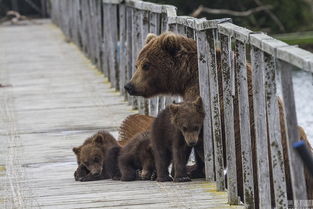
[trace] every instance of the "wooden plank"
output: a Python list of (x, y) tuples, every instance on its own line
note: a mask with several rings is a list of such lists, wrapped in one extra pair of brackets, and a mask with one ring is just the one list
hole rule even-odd
[(224, 191), (226, 182), (225, 183), (224, 168), (224, 155), (222, 135), (221, 128), (221, 124), (220, 103), (218, 77), (216, 57), (215, 41), (216, 39), (214, 30), (206, 31), (206, 38), (208, 42), (208, 49), (209, 55), (208, 53), (209, 81), (209, 85), (210, 93), (209, 91), (211, 106), (213, 139), (214, 151), (215, 171), (215, 175), (217, 187), (217, 191)]
[(294, 98), (294, 94), (292, 78), (292, 69), (293, 67), (289, 64), (283, 61), (278, 59), (278, 68), (281, 74), (281, 82), (284, 102), (285, 108), (286, 125), (288, 133), (287, 135), (288, 149), (289, 162), (291, 177), (293, 196), (294, 201), (302, 200), (306, 200), (307, 198), (306, 188), (303, 163), (299, 155), (295, 151), (292, 146), (294, 142), (298, 141), (299, 137), (297, 126), (297, 119), (295, 102)]
[[(108, 18), (109, 12), (109, 5), (107, 4), (102, 4), (103, 6), (103, 29), (102, 36), (103, 44), (102, 48), (103, 56), (102, 60), (103, 66), (102, 65), (104, 74), (109, 80), (110, 82), (110, 71), (109, 50), (109, 16)], [(80, 33), (84, 36), (84, 31)], [(83, 11), (83, 8), (82, 9)]]
[(127, 59), (126, 52), (127, 48), (126, 43), (126, 6), (122, 4), (120, 4), (119, 7), (119, 66), (119, 89), (122, 95), (124, 96), (125, 100), (127, 100), (127, 94), (124, 88), (125, 85), (128, 80), (127, 73)]
[[(132, 18), (132, 55), (132, 75), (134, 74), (136, 70), (135, 67), (137, 55), (137, 43), (138, 39), (137, 36), (137, 32), (138, 34), (140, 30), (139, 27), (139, 21), (140, 17), (139, 10), (135, 9), (133, 9)], [(132, 101), (132, 105), (133, 109), (138, 109), (138, 97), (133, 97)]]
[[(128, 7), (126, 7), (126, 39), (127, 51), (126, 49), (127, 57), (127, 82), (131, 79), (133, 71), (133, 53), (132, 55), (133, 49), (132, 41), (133, 37), (132, 34), (133, 34), (132, 30), (133, 30), (132, 24), (133, 20), (133, 9)], [(133, 102), (134, 97), (129, 95), (128, 96), (128, 103), (130, 106)]]
[(182, 35), (186, 36), (186, 31), (185, 26), (181, 25), (182, 24), (177, 24), (177, 33)]
[[(253, 169), (252, 148), (251, 143), (250, 120), (250, 114), (248, 86), (247, 70), (246, 63), (246, 44), (240, 41), (236, 40), (235, 47), (235, 54), (237, 55), (235, 58), (235, 73), (237, 77), (238, 104), (239, 108), (240, 133), (242, 164), (243, 190), (244, 198), (244, 204), (249, 208), (255, 208), (254, 180), (253, 179)], [(237, 182), (241, 184), (242, 182)]]
[[(159, 28), (158, 21), (159, 15), (155, 13), (151, 12), (150, 15), (150, 19), (149, 17), (150, 24), (149, 29), (150, 33), (157, 34), (158, 34)], [(158, 105), (159, 99), (159, 98), (157, 95), (156, 97), (150, 98), (149, 101), (149, 115), (153, 116), (157, 116), (158, 112), (158, 108), (159, 104)]]
[(117, 41), (118, 31), (117, 26), (118, 28), (117, 17), (117, 5), (113, 5), (113, 4), (109, 6), (109, 23), (110, 30), (109, 28), (110, 34), (109, 42), (110, 62), (110, 78), (111, 86), (117, 90), (119, 90), (119, 82), (118, 78), (119, 72), (118, 73), (117, 53)]
[(288, 206), (285, 173), (283, 153), (281, 135), (280, 121), (278, 105), (277, 101), (276, 74), (276, 61), (274, 57), (264, 52), (265, 83), (266, 101), (267, 108), (268, 128), (268, 133), (270, 146), (272, 167), (272, 171), (275, 201), (275, 208), (287, 208)]
[[(149, 13), (146, 11), (139, 10), (138, 13), (139, 13), (138, 26), (139, 31), (137, 33), (137, 43), (136, 41), (137, 47), (137, 54), (136, 59), (138, 55), (144, 44), (145, 39), (149, 31)], [(149, 111), (148, 108), (148, 100), (142, 97), (138, 97), (138, 109), (140, 114), (145, 114), (147, 115)]]
[(265, 94), (264, 75), (264, 69), (263, 52), (252, 45), (251, 52), (251, 60), (253, 71), (253, 98), (254, 108), (255, 130), (256, 135), (255, 135), (257, 163), (258, 183), (258, 188), (259, 204), (259, 208), (271, 208), (271, 195), (270, 184), (263, 182), (270, 182), (268, 151), (267, 147), (268, 147), (267, 133), (266, 114)]
[(206, 180), (211, 181), (215, 181), (214, 162), (214, 155), (213, 142), (212, 131), (211, 110), (209, 78), (209, 68), (208, 64), (209, 60), (208, 53), (208, 43), (206, 35), (206, 31), (202, 31), (197, 33), (198, 62), (199, 76), (199, 81), (200, 95), (202, 98), (203, 103), (205, 112), (206, 113), (205, 118), (203, 124), (203, 136), (204, 154), (205, 170)]
[(237, 180), (236, 161), (235, 144), (234, 123), (233, 100), (233, 85), (232, 70), (231, 59), (232, 55), (231, 50), (231, 40), (229, 37), (222, 34), (218, 34), (220, 35), (221, 47), (222, 51), (221, 56), (221, 60), (223, 84), (224, 114), (224, 124), (226, 144), (226, 150), (227, 172), (227, 187), (229, 196), (228, 199), (230, 204), (238, 204), (239, 202), (237, 188)]

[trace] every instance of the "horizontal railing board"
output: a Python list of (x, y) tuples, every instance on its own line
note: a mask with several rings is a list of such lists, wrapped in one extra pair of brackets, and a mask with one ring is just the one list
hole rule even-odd
[(125, 1), (123, 0), (102, 0), (103, 3), (110, 4), (119, 4)]
[(283, 47), (277, 48), (277, 58), (278, 58), (288, 63), (296, 66), (301, 69), (306, 71), (313, 72), (313, 69), (311, 64), (313, 60), (313, 55), (312, 53), (305, 50), (299, 48), (295, 46), (290, 46), (286, 47)]
[(133, 0), (125, 0), (126, 7), (127, 6), (129, 6), (137, 9), (142, 10), (148, 11), (156, 13), (164, 13), (168, 15), (169, 16), (176, 16), (176, 12), (177, 8), (175, 6), (167, 5), (162, 5), (148, 2)]
[(233, 24), (228, 22), (224, 23), (218, 24), (218, 32), (225, 35), (230, 36), (240, 41), (245, 43), (248, 42), (249, 38), (249, 34), (253, 31), (247, 29)]

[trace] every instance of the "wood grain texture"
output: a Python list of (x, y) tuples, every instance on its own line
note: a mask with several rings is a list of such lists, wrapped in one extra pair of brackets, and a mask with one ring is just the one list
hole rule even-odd
[(287, 189), (286, 185), (285, 172), (283, 153), (280, 124), (278, 104), (277, 97), (276, 78), (277, 70), (276, 61), (274, 57), (266, 53), (264, 55), (265, 83), (266, 102), (267, 108), (268, 128), (268, 132), (270, 147), (273, 182), (275, 200), (275, 204), (276, 208), (284, 208), (288, 207), (287, 194)]
[[(149, 181), (124, 182), (108, 180), (89, 182), (74, 182), (73, 173), (77, 166), (75, 157), (70, 148), (81, 144), (85, 138), (93, 134), (100, 129), (108, 130), (116, 137), (116, 129), (125, 117), (132, 113), (131, 108), (115, 90), (111, 88), (108, 83), (104, 83), (104, 78), (74, 45), (64, 42), (65, 38), (59, 30), (49, 22), (44, 21), (39, 24), (32, 24), (21, 26), (0, 27), (0, 44), (2, 49), (0, 53), (0, 82), (12, 84), (12, 87), (0, 88), (0, 95), (0, 208), (34, 208), (49, 209), (64, 208), (68, 209), (93, 208), (166, 208), (244, 208), (240, 206), (234, 206), (230, 207), (227, 203), (227, 192), (217, 192), (214, 184), (198, 180), (185, 183), (160, 183)], [(16, 57), (20, 58), (17, 63)]]
[(198, 60), (199, 77), (199, 81), (200, 95), (202, 98), (203, 103), (205, 112), (206, 113), (205, 118), (203, 124), (203, 133), (204, 155), (205, 169), (206, 179), (210, 181), (215, 181), (214, 162), (214, 155), (213, 142), (212, 131), (211, 108), (210, 94), (209, 83), (209, 70), (208, 64), (209, 60), (208, 55), (208, 43), (205, 30), (197, 33)]
[(297, 126), (297, 119), (295, 102), (294, 98), (294, 94), (292, 78), (292, 69), (293, 67), (289, 64), (281, 60), (278, 60), (278, 68), (281, 74), (281, 83), (285, 109), (286, 125), (288, 132), (287, 137), (289, 162), (291, 177), (293, 192), (293, 196), (294, 200), (303, 200), (307, 199), (306, 187), (304, 175), (304, 170), (303, 163), (299, 156), (293, 148), (292, 145), (294, 142), (298, 141), (299, 137)]
[(265, 182), (270, 182), (269, 164), (268, 153), (268, 149), (264, 149), (268, 147), (267, 133), (266, 116), (265, 92), (264, 77), (264, 73), (263, 52), (255, 47), (251, 47), (251, 60), (253, 72), (253, 99), (254, 109), (255, 127), (256, 147), (257, 165), (258, 181), (258, 185), (259, 207), (263, 209), (271, 208), (271, 195), (270, 184)]
[(232, 68), (232, 61), (231, 42), (230, 37), (226, 36), (222, 34), (218, 34), (220, 35), (221, 47), (222, 52), (221, 55), (221, 60), (223, 84), (224, 113), (224, 123), (226, 146), (226, 151), (227, 173), (227, 186), (229, 197), (229, 204), (238, 204), (239, 202), (238, 198), (237, 183), (236, 157), (234, 125), (233, 95), (233, 91), (234, 83)]
[(214, 30), (206, 31), (206, 37), (208, 44), (208, 65), (209, 83), (209, 87), (210, 91), (209, 91), (211, 106), (212, 128), (212, 132), (213, 137), (215, 169), (215, 175), (217, 187), (218, 191), (224, 191), (226, 185), (224, 173), (224, 154), (222, 137), (221, 120), (219, 89), (218, 79), (217, 64), (216, 56), (215, 39), (216, 39)]
[[(247, 208), (254, 208), (255, 206), (254, 182), (253, 175), (253, 166), (252, 151), (251, 140), (250, 123), (250, 119), (248, 89), (247, 69), (246, 56), (246, 47), (245, 43), (236, 40), (235, 47), (235, 55), (236, 53), (235, 62), (235, 73), (237, 77), (238, 105), (239, 105), (240, 137), (242, 164), (243, 182), (244, 202)], [(240, 184), (242, 182), (237, 182)]]

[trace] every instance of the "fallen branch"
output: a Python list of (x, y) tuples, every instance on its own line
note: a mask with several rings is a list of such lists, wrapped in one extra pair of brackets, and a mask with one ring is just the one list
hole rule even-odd
[(251, 9), (244, 11), (236, 11), (224, 9), (215, 9), (204, 7), (201, 5), (190, 15), (193, 17), (197, 17), (203, 12), (211, 14), (224, 14), (228, 15), (235, 16), (243, 17), (248, 16), (254, 13), (266, 10), (269, 10), (273, 8), (271, 5), (267, 5), (261, 6)]

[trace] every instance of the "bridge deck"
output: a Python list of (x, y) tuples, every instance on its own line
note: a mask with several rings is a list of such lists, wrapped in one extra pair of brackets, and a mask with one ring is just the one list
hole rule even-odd
[[(132, 113), (131, 109), (123, 100), (119, 93), (111, 89), (103, 77), (90, 63), (74, 45), (66, 43), (61, 31), (48, 21), (41, 21), (36, 24), (32, 23), (20, 26), (0, 26), (0, 176), (0, 208), (62, 208), (66, 209), (77, 208), (223, 208), (228, 208), (226, 192), (215, 192), (215, 184), (202, 181), (194, 181), (190, 183), (161, 183), (145, 181), (126, 182), (107, 180), (83, 183), (74, 181), (73, 174), (76, 167), (75, 157), (70, 148), (82, 143), (85, 138), (100, 129), (105, 129), (116, 135), (117, 128), (122, 120), (128, 115)], [(240, 205), (232, 208), (242, 208)]]

